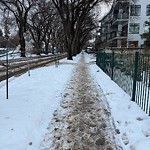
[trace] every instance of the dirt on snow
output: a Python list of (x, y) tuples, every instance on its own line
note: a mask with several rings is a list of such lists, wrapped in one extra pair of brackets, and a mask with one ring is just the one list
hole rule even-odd
[(78, 64), (77, 63), (73, 72), (72, 77), (66, 89), (61, 102), (61, 107), (53, 113), (53, 119), (49, 125), (47, 134), (46, 134), (41, 146), (41, 150), (121, 150), (122, 148), (117, 145), (115, 141), (114, 134), (118, 134), (114, 128), (113, 123), (113, 119), (111, 118), (111, 114), (106, 100), (100, 88), (96, 84), (93, 79), (90, 75), (88, 68), (89, 63), (85, 63), (84, 54)]

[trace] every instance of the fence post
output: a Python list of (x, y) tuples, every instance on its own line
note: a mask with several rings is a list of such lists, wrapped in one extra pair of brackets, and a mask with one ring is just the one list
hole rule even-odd
[(111, 65), (111, 78), (113, 81), (114, 71), (114, 52), (112, 52), (112, 56)]
[(6, 99), (8, 99), (8, 48), (6, 48)]
[(104, 51), (103, 58), (103, 70), (106, 74), (106, 53)]
[(136, 52), (135, 55), (134, 68), (134, 73), (133, 84), (132, 97), (132, 101), (135, 101), (136, 87), (137, 78), (138, 70), (138, 62), (139, 56), (139, 52)]
[(98, 53), (100, 52), (97, 52), (96, 55), (96, 65), (99, 66), (98, 63)]

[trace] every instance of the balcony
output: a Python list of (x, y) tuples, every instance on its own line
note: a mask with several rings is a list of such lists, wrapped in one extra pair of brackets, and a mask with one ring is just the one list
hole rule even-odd
[(114, 42), (110, 42), (109, 45), (111, 47), (117, 47), (117, 41), (112, 41)]
[(126, 9), (130, 4), (131, 0), (117, 0), (113, 2), (113, 5), (115, 10), (122, 9)]
[(127, 47), (127, 39), (123, 39), (122, 38), (121, 43), (119, 46), (117, 40), (114, 40), (109, 43), (109, 46), (113, 48), (123, 48)]
[(117, 39), (126, 39), (127, 37), (127, 32), (125, 31), (113, 31), (111, 34), (111, 38), (112, 40)]
[(114, 14), (114, 17), (112, 25), (122, 24), (126, 22), (128, 22), (129, 16), (129, 14), (127, 13), (122, 13), (124, 14), (117, 13), (119, 14)]

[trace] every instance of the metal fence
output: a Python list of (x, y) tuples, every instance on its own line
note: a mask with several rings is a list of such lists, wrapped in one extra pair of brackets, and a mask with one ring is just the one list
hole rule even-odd
[(137, 103), (149, 116), (150, 114), (150, 55), (146, 54), (140, 54), (139, 52), (127, 51), (119, 51), (117, 52), (108, 52), (110, 53), (102, 52), (98, 52), (97, 55), (96, 59), (96, 63), (105, 73), (111, 77), (111, 79), (115, 81), (124, 91), (130, 95), (131, 99)]

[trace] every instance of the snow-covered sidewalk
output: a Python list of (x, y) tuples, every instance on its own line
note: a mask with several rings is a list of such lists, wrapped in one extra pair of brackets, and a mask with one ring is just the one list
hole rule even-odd
[(6, 99), (5, 82), (0, 82), (0, 150), (39, 150), (39, 146), (43, 138), (42, 137), (46, 133), (48, 125), (52, 117), (53, 112), (59, 107), (61, 99), (62, 99), (64, 90), (68, 81), (70, 80), (71, 74), (74, 66), (80, 57), (81, 56), (77, 56), (73, 62), (66, 59), (64, 59), (60, 62), (61, 66), (57, 67), (56, 68), (54, 63), (49, 66), (40, 68), (39, 69), (31, 70), (31, 76), (28, 76), (28, 73), (22, 75), (18, 77), (14, 77), (9, 80), (9, 100)]
[[(18, 77), (11, 78), (9, 82), (9, 98), (7, 101), (5, 98), (5, 82), (0, 82), (0, 150), (39, 150), (44, 142), (41, 141), (45, 140), (53, 142), (52, 139), (49, 140), (45, 138), (45, 135), (49, 134), (49, 125), (55, 120), (51, 119), (56, 115), (52, 115), (56, 113), (57, 117), (57, 110), (61, 110), (63, 108), (60, 106), (66, 107), (66, 103), (63, 103), (64, 98), (69, 97), (66, 91), (70, 85), (71, 79), (73, 84), (75, 84), (72, 77), (74, 70), (83, 54), (79, 54), (73, 61), (69, 61), (65, 59), (61, 61), (59, 66), (56, 68), (54, 64), (49, 66), (37, 69), (31, 71), (31, 76), (29, 77), (27, 73)], [(114, 131), (115, 142), (124, 150), (149, 150), (150, 144), (150, 117), (145, 114), (134, 102), (130, 101), (130, 97), (109, 78), (101, 69), (97, 67), (95, 63), (95, 59), (92, 55), (84, 54), (86, 63), (89, 70), (89, 73), (92, 77), (90, 82), (94, 83), (98, 90), (104, 103), (110, 108), (110, 124), (113, 123), (111, 127), (115, 126), (115, 133)], [(51, 150), (53, 150), (53, 146)]]
[(64, 96), (62, 100), (60, 105), (61, 107), (57, 110), (55, 110), (53, 119), (49, 127), (49, 132), (46, 134), (41, 150), (108, 150), (119, 149), (114, 141), (114, 137), (115, 131), (112, 125), (110, 117), (110, 112), (106, 102), (101, 98), (103, 94), (102, 91), (98, 90), (93, 81), (89, 73), (88, 68), (89, 64), (85, 64), (84, 55), (82, 55), (81, 59), (75, 68), (73, 72), (72, 77), (65, 91)]

